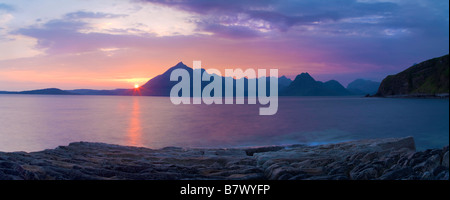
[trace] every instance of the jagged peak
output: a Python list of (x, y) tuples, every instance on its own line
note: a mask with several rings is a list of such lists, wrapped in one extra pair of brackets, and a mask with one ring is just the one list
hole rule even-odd
[(177, 63), (174, 67), (175, 68), (185, 68), (189, 66), (186, 65), (181, 61)]
[(311, 77), (311, 75), (307, 72), (303, 72), (298, 76), (305, 77)]
[(306, 72), (302, 72), (301, 74), (297, 75), (295, 79), (302, 80), (311, 80), (315, 81), (315, 80), (310, 74)]
[(166, 73), (170, 73), (172, 71), (176, 69), (189, 69), (191, 68), (186, 65), (181, 61), (174, 66), (167, 70)]
[(287, 80), (288, 79), (292, 81), (292, 80), (284, 75), (283, 74), (280, 78), (279, 76), (279, 79), (286, 79)]

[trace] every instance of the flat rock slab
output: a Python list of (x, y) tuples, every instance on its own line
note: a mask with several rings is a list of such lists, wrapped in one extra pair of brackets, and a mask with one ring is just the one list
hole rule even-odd
[(0, 180), (120, 180), (124, 179), (139, 180), (246, 180), (262, 180), (266, 179), (281, 180), (326, 180), (371, 179), (449, 179), (448, 160), (448, 146), (441, 149), (432, 149), (421, 152), (416, 152), (413, 137), (364, 140), (314, 146), (301, 145), (275, 146), (252, 148), (206, 149), (170, 147), (159, 149), (153, 149), (98, 143), (78, 142), (63, 146), (54, 149), (28, 153), (22, 152), (0, 153)]

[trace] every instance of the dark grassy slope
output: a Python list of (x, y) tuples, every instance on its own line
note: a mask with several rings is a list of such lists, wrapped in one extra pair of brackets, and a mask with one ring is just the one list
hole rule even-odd
[(383, 80), (377, 92), (376, 96), (411, 95), (415, 95), (419, 94), (428, 95), (434, 95), (438, 94), (449, 93), (449, 55), (447, 55), (422, 62), (411, 67), (395, 75), (389, 75)]

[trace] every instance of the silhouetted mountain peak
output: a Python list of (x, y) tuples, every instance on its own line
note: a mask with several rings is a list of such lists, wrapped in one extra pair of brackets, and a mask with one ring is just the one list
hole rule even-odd
[(161, 75), (166, 76), (170, 76), (170, 74), (171, 74), (173, 70), (178, 69), (185, 69), (189, 71), (192, 71), (192, 68), (189, 67), (182, 62), (180, 62), (174, 66), (170, 68), (164, 73)]
[(182, 67), (187, 66), (181, 61), (174, 66), (176, 67)]
[(169, 70), (174, 69), (179, 69), (180, 68), (184, 69), (191, 68), (189, 67), (182, 62), (180, 60), (180, 62), (176, 64), (176, 65), (169, 69)]
[(292, 81), (292, 80), (283, 75), (284, 76), (279, 77), (279, 81), (280, 80)]
[(304, 72), (302, 73), (298, 75), (297, 74), (296, 80), (297, 78), (306, 79), (310, 79), (314, 80), (310, 74), (306, 72)]
[(293, 84), (309, 85), (316, 84), (316, 82), (314, 78), (308, 73), (302, 73), (298, 75), (297, 75), (293, 82)]
[(304, 72), (296, 76), (295, 80), (281, 93), (282, 95), (295, 96), (332, 96), (347, 95), (351, 94), (336, 80), (331, 80), (324, 83), (320, 81), (316, 81), (309, 73)]

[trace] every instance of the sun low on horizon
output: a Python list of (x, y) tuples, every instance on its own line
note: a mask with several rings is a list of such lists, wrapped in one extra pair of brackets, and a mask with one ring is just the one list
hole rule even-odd
[(78, 89), (82, 88), (99, 89), (138, 88), (152, 78), (162, 74), (181, 60), (191, 67), (193, 60), (201, 60), (205, 67), (222, 70), (230, 68), (253, 68), (278, 69), (280, 76), (284, 75), (292, 79), (301, 72), (308, 72), (320, 81), (336, 80), (345, 85), (358, 78), (380, 81), (388, 75), (397, 73), (417, 62), (447, 54), (449, 50), (449, 22), (448, 1), (369, 0), (317, 1), (248, 1), (244, 4), (235, 1), (225, 4), (220, 0), (211, 0), (206, 4), (196, 0), (165, 1), (155, 0), (97, 0), (89, 1), (67, 0), (62, 1), (44, 0), (33, 1), (19, 0), (1, 0), (0, 8), (0, 91), (18, 91), (45, 88)]

